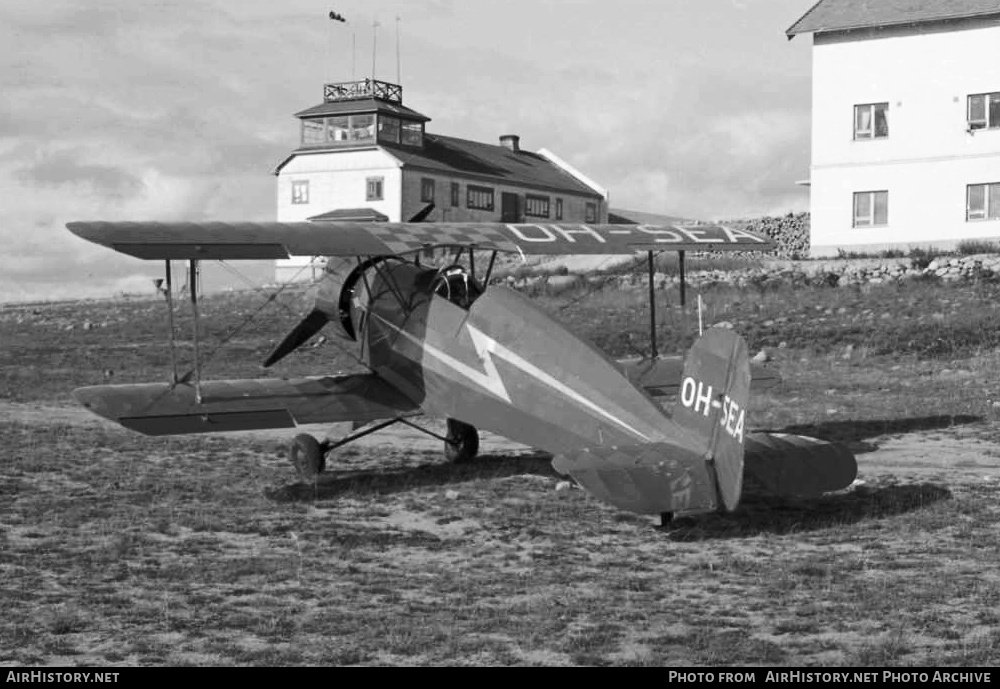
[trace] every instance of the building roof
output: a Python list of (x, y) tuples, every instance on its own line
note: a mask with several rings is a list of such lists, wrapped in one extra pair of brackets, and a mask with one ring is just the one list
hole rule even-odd
[(1000, 4), (995, 0), (820, 0), (785, 32), (790, 39), (798, 34), (880, 27), (993, 15), (1000, 16)]
[(502, 182), (506, 181), (513, 185), (534, 187), (550, 191), (600, 197), (599, 193), (560, 168), (541, 155), (523, 150), (514, 151), (502, 145), (487, 144), (448, 136), (425, 134), (423, 147), (419, 148), (381, 143), (379, 145), (400, 160), (404, 167), (411, 167), (433, 172), (471, 177), (481, 177), (485, 181)]
[(376, 112), (383, 114), (401, 117), (422, 122), (430, 121), (430, 118), (401, 104), (374, 98), (359, 98), (359, 99), (325, 102), (294, 114), (297, 118), (371, 113)]
[(337, 209), (306, 218), (311, 222), (334, 221), (377, 222), (386, 222), (390, 219), (386, 215), (374, 209), (368, 208), (358, 208), (354, 209)]
[(610, 208), (608, 214), (608, 222), (611, 224), (628, 224), (661, 225), (686, 224), (697, 222), (691, 219), (682, 218), (678, 216), (674, 216), (615, 208)]

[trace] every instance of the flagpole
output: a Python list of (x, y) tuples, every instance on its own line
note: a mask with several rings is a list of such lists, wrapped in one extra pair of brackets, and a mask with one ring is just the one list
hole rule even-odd
[[(332, 47), (334, 34), (331, 27), (330, 40), (330, 44), (328, 50), (328, 56), (327, 60), (328, 64), (328, 81), (329, 79), (329, 71), (332, 66)], [(334, 11), (330, 11), (327, 16), (331, 21), (335, 21), (343, 23), (347, 23), (347, 20), (340, 14)], [(354, 77), (353, 55), (354, 51), (354, 30), (352, 25), (352, 80)]]

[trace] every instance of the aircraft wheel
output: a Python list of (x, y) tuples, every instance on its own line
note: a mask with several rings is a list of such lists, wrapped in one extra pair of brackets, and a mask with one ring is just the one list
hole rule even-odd
[(447, 440), (445, 444), (445, 455), (448, 460), (454, 462), (464, 462), (472, 460), (477, 456), (479, 447), (479, 437), (476, 427), (453, 419), (447, 419)]
[(325, 456), (320, 444), (315, 437), (307, 434), (298, 434), (293, 440), (290, 446), (290, 458), (301, 480), (308, 483), (314, 482), (316, 478), (325, 468)]

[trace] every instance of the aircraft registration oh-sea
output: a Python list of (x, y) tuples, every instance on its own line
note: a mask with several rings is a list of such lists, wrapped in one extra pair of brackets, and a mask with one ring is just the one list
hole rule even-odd
[[(730, 330), (711, 328), (696, 341), (684, 361), (655, 357), (645, 361), (623, 367), (571, 332), (519, 293), (502, 286), (487, 287), (498, 251), (526, 254), (633, 254), (646, 250), (651, 272), (653, 251), (763, 250), (772, 247), (768, 239), (746, 231), (714, 225), (672, 226), (569, 224), (423, 223), (239, 223), (73, 222), (67, 228), (80, 237), (136, 257), (166, 261), (168, 306), (172, 316), (170, 260), (188, 260), (191, 271), (189, 291), (195, 318), (195, 366), (192, 374), (160, 383), (85, 387), (73, 393), (86, 408), (137, 432), (156, 435), (294, 427), (300, 424), (353, 422), (356, 431), (336, 441), (296, 435), (290, 453), (301, 480), (314, 481), (334, 448), (394, 423), (404, 423), (436, 436), (410, 419), (419, 414), (446, 419), (445, 456), (457, 461), (476, 457), (481, 428), (554, 455), (553, 465), (600, 499), (627, 511), (669, 517), (738, 507), (745, 475), (779, 495), (812, 496), (847, 487), (857, 475), (854, 456), (841, 445), (799, 436), (749, 432), (746, 413), (752, 375), (745, 340)], [(339, 323), (342, 337), (355, 343), (368, 373), (310, 378), (202, 381), (198, 364), (196, 264), (203, 259), (284, 259), (293, 255), (349, 257), (357, 262), (346, 278), (325, 275), (313, 308), (263, 363), (268, 367), (295, 350), (330, 322)], [(419, 265), (419, 252), (436, 247), (456, 247), (458, 256), (468, 250), (469, 264), (432, 268)], [(671, 416), (649, 394), (671, 388), (678, 391), (678, 404)], [(482, 280), (476, 273), (472, 250), (493, 252)], [(763, 372), (757, 379), (765, 384), (774, 380)]]

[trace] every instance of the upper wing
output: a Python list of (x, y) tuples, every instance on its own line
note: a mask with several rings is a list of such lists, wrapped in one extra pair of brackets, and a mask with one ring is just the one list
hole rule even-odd
[(136, 431), (149, 435), (165, 435), (293, 427), (299, 424), (356, 421), (362, 422), (395, 416), (403, 412), (416, 411), (418, 407), (393, 387), (372, 373), (334, 377), (289, 379), (251, 379), (202, 382), (200, 403), (196, 398), (194, 388), (187, 384), (172, 385), (165, 383), (95, 386), (76, 389), (73, 394), (86, 407), (95, 413)]
[(401, 254), (436, 246), (462, 246), (516, 253), (550, 255), (589, 254), (630, 254), (641, 250), (676, 251), (769, 250), (774, 246), (769, 238), (743, 230), (717, 225), (538, 224), (473, 223), (269, 222), (71, 222), (66, 227), (77, 236), (127, 254), (145, 259), (282, 259), (291, 256), (356, 256)]

